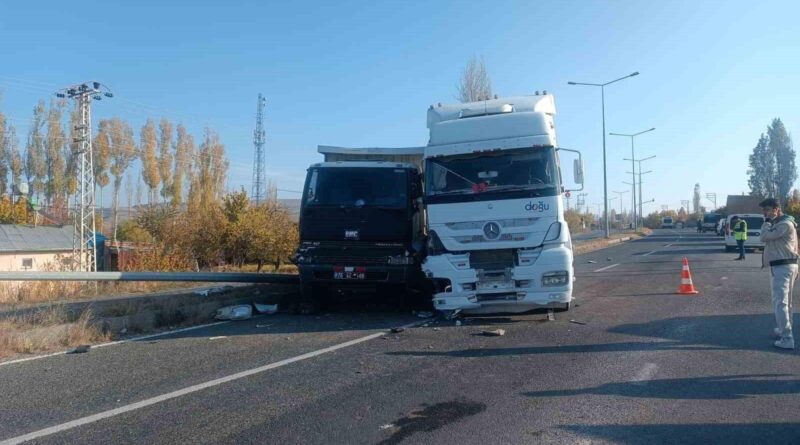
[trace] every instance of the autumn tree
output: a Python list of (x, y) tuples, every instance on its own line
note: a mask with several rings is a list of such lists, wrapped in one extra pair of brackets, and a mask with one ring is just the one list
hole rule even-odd
[(174, 165), (172, 180), (171, 196), (173, 206), (178, 207), (183, 203), (184, 193), (184, 185), (187, 173), (191, 171), (192, 157), (195, 149), (193, 137), (189, 134), (183, 124), (177, 125), (177, 136), (175, 148)]
[(154, 199), (156, 191), (160, 183), (159, 166), (157, 155), (157, 143), (158, 145), (155, 123), (149, 118), (140, 131), (140, 157), (142, 165), (142, 177), (148, 188), (148, 203), (152, 203)]
[(45, 195), (48, 205), (52, 206), (56, 205), (62, 201), (61, 194), (65, 187), (65, 160), (63, 154), (66, 138), (63, 128), (62, 117), (65, 104), (63, 101), (52, 101), (47, 114), (47, 119), (45, 143), (45, 158), (46, 168)]
[[(76, 194), (78, 187), (78, 179), (77, 177), (78, 169), (80, 145), (78, 130), (80, 123), (80, 116), (79, 111), (75, 108), (70, 114), (69, 136), (68, 143), (63, 145), (63, 154), (66, 163), (65, 170), (65, 186), (63, 191), (65, 202), (68, 203), (69, 197)], [(99, 226), (102, 233), (102, 223)]]
[(492, 98), (492, 90), (491, 81), (488, 74), (483, 57), (479, 58), (473, 56), (468, 62), (461, 75), (457, 88), (456, 99), (463, 103), (485, 100)]
[(7, 139), (8, 141), (9, 167), (11, 174), (12, 184), (18, 187), (20, 183), (24, 168), (24, 164), (19, 147), (19, 142), (16, 135), (15, 127), (10, 125), (8, 128), (8, 135)]
[(173, 128), (171, 123), (167, 120), (162, 118), (159, 125), (159, 155), (158, 159), (159, 169), (159, 174), (161, 182), (161, 195), (164, 200), (170, 197), (172, 186), (171, 182), (172, 178), (172, 167), (173, 157), (172, 152), (173, 146), (172, 142), (173, 134)]
[(114, 177), (113, 190), (113, 238), (116, 242), (116, 235), (118, 220), (119, 193), (124, 175), (130, 164), (136, 158), (136, 148), (133, 130), (127, 123), (118, 118), (115, 118), (111, 121), (109, 130), (111, 137), (110, 155), (112, 162), (110, 169)]
[(205, 207), (222, 196), (228, 168), (228, 162), (225, 157), (224, 147), (215, 132), (206, 128), (204, 141), (201, 145), (195, 161), (195, 170), (191, 179), (189, 205), (194, 207), (194, 210)]
[(10, 126), (6, 119), (5, 115), (0, 111), (0, 195), (5, 195), (8, 189), (7, 186), (7, 180), (9, 168), (10, 149), (11, 141), (11, 135)]
[(44, 101), (40, 100), (33, 111), (33, 116), (29, 130), (25, 153), (24, 173), (30, 188), (30, 193), (37, 196), (44, 191), (44, 178), (46, 177), (47, 167), (45, 157), (45, 152), (44, 137), (42, 133), (46, 120), (46, 109)]
[(108, 173), (110, 164), (111, 148), (112, 142), (110, 133), (112, 124), (112, 120), (101, 120), (98, 124), (98, 130), (92, 144), (93, 154), (93, 172), (96, 186), (100, 189), (99, 201), (101, 209), (104, 207), (103, 202), (104, 188), (110, 184), (110, 178)]

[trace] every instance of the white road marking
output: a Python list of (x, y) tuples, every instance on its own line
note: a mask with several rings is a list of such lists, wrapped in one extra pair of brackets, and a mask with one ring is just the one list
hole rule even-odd
[[(179, 333), (230, 323), (230, 321), (219, 321), (221, 322), (216, 322), (168, 331), (134, 337), (127, 339), (114, 341), (95, 345), (91, 345), (91, 349), (95, 349), (110, 346), (143, 340)], [(0, 362), (0, 366), (8, 365), (42, 359), (56, 356), (65, 355), (67, 351), (63, 351), (53, 353)]]
[[(389, 331), (385, 330), (380, 332), (369, 335), (321, 349), (252, 369), (240, 372), (174, 391), (127, 405), (95, 414), (19, 436), (0, 441), (0, 445), (15, 445), (61, 432), (133, 411), (220, 385), (318, 356), (365, 342), (385, 335)], [(402, 326), (402, 328), (411, 328), (431, 321), (427, 320), (419, 321)]]
[(617, 263), (612, 265), (598, 269), (593, 272), (597, 273), (595, 272), (602, 272), (611, 269), (620, 265), (621, 264)]
[(657, 252), (657, 250), (652, 250), (654, 251), (651, 251), (642, 255), (643, 256), (648, 256), (652, 254)]
[(639, 384), (644, 384), (654, 376), (658, 369), (658, 365), (654, 363), (646, 363), (643, 368), (639, 370), (635, 376), (632, 381), (635, 382), (639, 382)]

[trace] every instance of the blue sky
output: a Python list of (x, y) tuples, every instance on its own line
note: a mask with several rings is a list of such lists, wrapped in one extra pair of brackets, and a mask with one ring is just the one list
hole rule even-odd
[[(117, 96), (94, 107), (95, 119), (121, 115), (138, 129), (147, 117), (182, 120), (198, 138), (205, 124), (219, 131), (232, 162), (230, 188), (250, 187), (252, 164), (252, 135), (257, 93), (266, 95), (267, 172), (282, 190), (301, 190), (306, 165), (321, 160), (316, 144), (405, 146), (426, 144), (425, 110), (430, 103), (454, 101), (455, 85), (465, 62), (473, 55), (484, 56), (496, 94), (509, 96), (547, 89), (555, 95), (558, 114), (556, 122), (560, 146), (582, 150), (587, 163), (587, 203), (602, 203), (600, 90), (566, 85), (567, 81), (604, 82), (638, 70), (642, 75), (606, 87), (607, 131), (630, 133), (656, 126), (657, 130), (637, 138), (637, 157), (658, 155), (645, 166), (655, 171), (644, 179), (645, 200), (656, 199), (648, 208), (679, 207), (681, 199), (690, 199), (694, 183), (720, 196), (747, 191), (747, 156), (773, 117), (780, 117), (791, 132), (800, 127), (800, 35), (796, 21), (800, 8), (794, 1), (583, 1), (399, 2), (155, 2), (6, 2), (0, 17), (0, 89), (4, 90), (0, 107), (13, 121), (23, 142), (35, 101), (62, 85), (96, 79), (110, 86)], [(624, 190), (630, 150), (627, 138), (608, 138), (609, 190)]]

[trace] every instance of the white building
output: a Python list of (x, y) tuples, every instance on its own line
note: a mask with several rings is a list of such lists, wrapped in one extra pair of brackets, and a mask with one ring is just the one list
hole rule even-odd
[(73, 239), (73, 226), (40, 226), (36, 227), (25, 225), (0, 224), (0, 271), (27, 271), (60, 270), (62, 259), (70, 260), (72, 253)]

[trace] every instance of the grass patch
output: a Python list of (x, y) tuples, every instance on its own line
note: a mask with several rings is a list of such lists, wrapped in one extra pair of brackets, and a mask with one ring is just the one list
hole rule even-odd
[(30, 354), (46, 352), (82, 345), (110, 341), (110, 335), (91, 323), (92, 317), (91, 311), (86, 311), (80, 314), (76, 319), (72, 320), (64, 309), (59, 307), (54, 307), (43, 311), (39, 311), (30, 315), (10, 317), (0, 320), (0, 359), (6, 358), (21, 354)]

